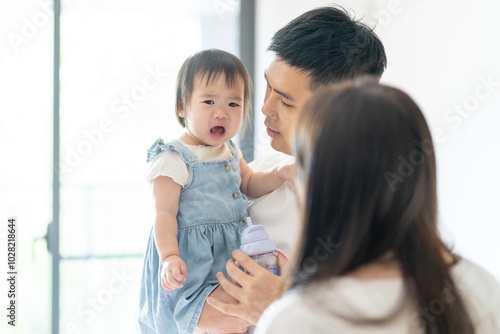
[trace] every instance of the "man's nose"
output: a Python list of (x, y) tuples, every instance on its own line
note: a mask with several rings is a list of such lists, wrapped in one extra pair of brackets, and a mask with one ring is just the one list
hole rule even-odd
[(263, 107), (262, 105), (261, 111), (264, 115), (273, 119), (277, 119), (278, 113), (277, 115), (276, 106), (276, 98), (272, 96), (272, 93), (265, 96)]

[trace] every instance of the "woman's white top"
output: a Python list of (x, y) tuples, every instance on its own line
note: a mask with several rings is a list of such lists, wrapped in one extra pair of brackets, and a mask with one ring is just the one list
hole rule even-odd
[[(383, 334), (422, 333), (419, 326), (419, 314), (423, 315), (425, 321), (434, 321), (446, 307), (456, 299), (449, 289), (445, 288), (440, 298), (432, 301), (425, 309), (417, 309), (414, 300), (408, 297), (402, 278), (378, 279), (363, 279), (344, 276), (327, 281), (305, 291), (291, 290), (280, 299), (268, 307), (258, 322), (256, 334), (269, 333), (277, 334), (282, 333), (298, 334), (307, 333), (362, 334)], [(500, 284), (486, 271), (470, 261), (463, 259), (452, 267), (452, 276), (474, 325), (477, 334), (487, 334), (500, 333)]]

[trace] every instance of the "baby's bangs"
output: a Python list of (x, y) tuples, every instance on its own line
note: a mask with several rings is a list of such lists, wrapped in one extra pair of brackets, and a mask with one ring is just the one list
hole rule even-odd
[(221, 64), (224, 66), (212, 67), (205, 70), (200, 70), (199, 75), (200, 73), (202, 82), (204, 78), (206, 78), (205, 83), (206, 86), (214, 82), (219, 79), (220, 75), (225, 75), (225, 82), (227, 87), (233, 87), (239, 77), (244, 81), (244, 76), (238, 68), (232, 64)]

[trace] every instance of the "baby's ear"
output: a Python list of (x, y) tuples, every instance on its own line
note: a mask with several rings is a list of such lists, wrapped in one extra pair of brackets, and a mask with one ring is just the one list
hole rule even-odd
[(185, 117), (185, 115), (184, 104), (182, 100), (181, 100), (177, 102), (177, 110), (179, 117)]

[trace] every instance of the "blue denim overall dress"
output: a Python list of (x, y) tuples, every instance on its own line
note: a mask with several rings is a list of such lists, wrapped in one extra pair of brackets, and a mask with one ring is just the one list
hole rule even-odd
[(200, 162), (192, 152), (179, 142), (173, 141), (166, 144), (159, 138), (148, 151), (148, 162), (164, 150), (175, 150), (188, 165), (191, 172), (191, 181), (181, 190), (177, 217), (178, 231), (177, 235), (180, 257), (186, 263), (187, 277), (182, 288), (172, 291), (165, 290), (161, 284), (161, 264), (155, 243), (153, 229), (151, 231), (144, 260), (140, 295), (138, 305), (138, 332), (143, 333), (165, 333), (169, 334), (192, 333), (195, 329), (207, 296), (219, 285), (216, 277), (217, 271), (226, 273), (225, 264), (231, 257), (232, 250), (239, 248), (241, 232), (247, 227), (248, 210), (246, 196), (240, 192), (241, 179), (239, 161), (234, 145), (231, 141), (226, 142), (232, 153), (231, 160)]

